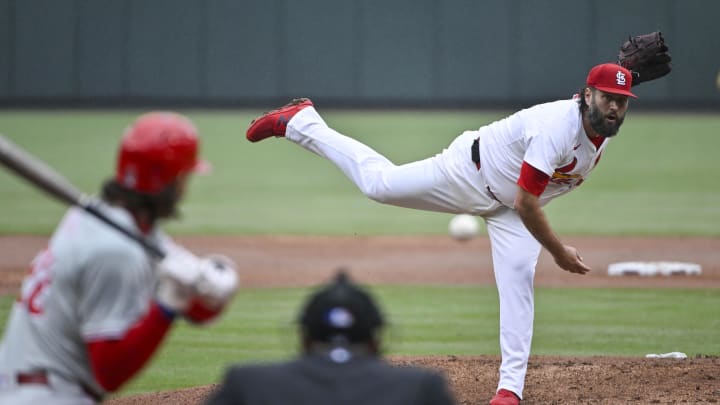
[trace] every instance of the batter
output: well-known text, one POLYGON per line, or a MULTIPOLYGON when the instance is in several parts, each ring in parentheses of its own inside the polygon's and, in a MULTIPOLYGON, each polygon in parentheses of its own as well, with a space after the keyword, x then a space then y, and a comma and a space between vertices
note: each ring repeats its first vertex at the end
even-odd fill
POLYGON ((156 226, 159 220, 173 216, 189 176, 202 162, 197 158, 199 141, 195 127, 185 117, 172 113, 157 112, 142 116, 128 129, 121 142, 116 173, 103 187, 103 203, 99 208, 119 224, 137 234, 142 234, 166 252, 166 258, 158 262, 137 243, 81 209, 70 208, 46 247, 34 260, 29 273, 23 282, 21 293, 11 312, 0 349, 0 404, 40 404, 79 405, 100 402, 106 394, 117 390, 145 365, 162 342, 176 317, 181 316, 194 323, 202 323, 218 315, 238 288, 238 277, 230 260, 212 257, 198 258, 175 243, 156 226))
POLYGON ((482 217, 486 223, 491 243, 494 272, 500 300, 500 344, 502 357, 498 389, 490 404, 518 404, 522 396, 533 331, 534 301, 533 280, 537 261, 542 247, 552 255, 559 267, 571 273, 584 274, 590 271, 575 247, 564 244, 552 229, 542 209, 549 201, 580 186, 596 166, 611 137, 618 133, 628 107, 628 97, 636 97, 630 90, 632 77, 628 70, 616 64, 602 64, 591 68, 584 87, 574 98, 536 105, 474 131, 467 131, 459 136, 442 152, 427 159, 398 166, 371 148, 328 127, 309 99, 299 99, 279 109, 265 114, 254 121, 247 131, 247 139, 254 142, 273 136, 282 136, 308 150, 331 161, 368 197, 378 202, 409 208, 458 214, 465 213, 482 217))

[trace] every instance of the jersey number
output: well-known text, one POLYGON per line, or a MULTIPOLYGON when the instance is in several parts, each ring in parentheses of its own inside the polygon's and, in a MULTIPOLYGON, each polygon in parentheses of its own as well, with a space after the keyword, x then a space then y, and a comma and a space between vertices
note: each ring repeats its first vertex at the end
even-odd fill
POLYGON ((30 273, 23 282, 20 301, 24 304, 30 313, 35 314, 42 314, 44 310, 44 306, 45 300, 49 292, 48 288, 52 279, 50 270, 53 259, 52 253, 46 249, 37 255, 31 264, 30 273))

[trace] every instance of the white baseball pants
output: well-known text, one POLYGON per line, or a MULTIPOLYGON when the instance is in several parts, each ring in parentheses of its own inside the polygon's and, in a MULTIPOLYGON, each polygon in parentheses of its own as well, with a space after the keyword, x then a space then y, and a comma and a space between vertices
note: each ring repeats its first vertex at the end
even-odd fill
POLYGON ((433 157, 399 166, 367 146, 328 127, 313 107, 307 107, 296 114, 288 124, 285 138, 332 162, 368 197, 381 203, 410 208, 450 213, 466 213, 484 217, 491 242, 493 264, 500 305, 500 344, 502 356, 498 389, 503 388, 522 396, 533 331, 534 297, 533 282, 535 269, 541 246, 527 230, 515 211, 500 204, 488 194, 482 173, 471 160, 471 145, 479 135, 479 131, 466 131, 455 139, 448 148, 433 157))

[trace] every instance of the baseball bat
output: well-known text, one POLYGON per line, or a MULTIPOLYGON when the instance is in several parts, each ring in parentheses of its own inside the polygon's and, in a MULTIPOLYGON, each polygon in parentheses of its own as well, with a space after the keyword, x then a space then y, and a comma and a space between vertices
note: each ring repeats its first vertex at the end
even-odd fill
POLYGON ((166 253, 158 246, 142 236, 116 222, 99 209, 100 203, 96 198, 83 193, 59 173, 0 134, 0 162, 10 170, 53 197, 65 203, 77 206, 94 216, 106 224, 140 244, 148 252, 157 259, 162 259, 166 253))

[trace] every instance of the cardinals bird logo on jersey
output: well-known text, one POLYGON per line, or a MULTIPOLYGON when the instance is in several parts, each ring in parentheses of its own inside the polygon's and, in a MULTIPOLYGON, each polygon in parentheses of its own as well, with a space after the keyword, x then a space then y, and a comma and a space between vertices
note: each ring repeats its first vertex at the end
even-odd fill
POLYGON ((556 169, 551 177, 550 181, 555 184, 571 184, 577 182, 582 182, 583 178, 581 174, 573 174, 569 173, 576 167, 578 161, 576 157, 574 157, 572 162, 567 165, 561 167, 556 169))

